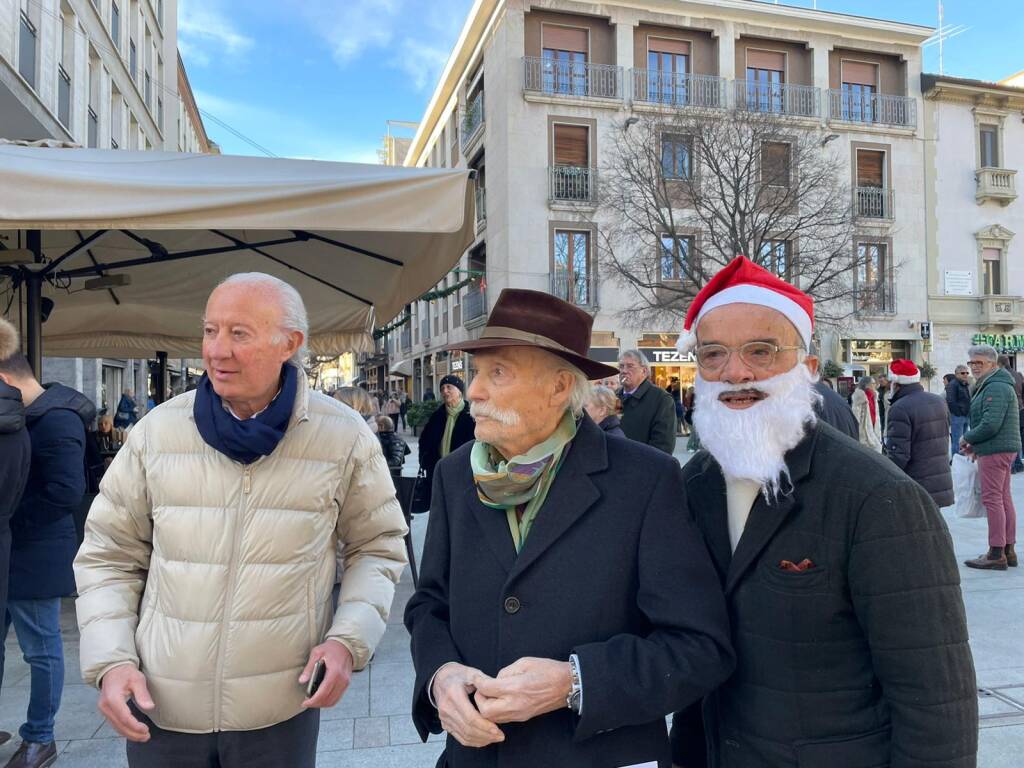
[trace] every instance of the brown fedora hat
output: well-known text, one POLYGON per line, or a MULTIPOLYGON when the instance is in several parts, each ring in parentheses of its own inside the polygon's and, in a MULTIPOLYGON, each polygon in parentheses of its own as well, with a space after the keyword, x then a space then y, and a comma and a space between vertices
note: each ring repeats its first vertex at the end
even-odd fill
POLYGON ((590 345, 593 318, 584 310, 547 293, 522 289, 504 289, 496 300, 480 339, 450 345, 445 349, 472 352, 511 346, 528 346, 544 349, 570 362, 590 379, 599 379, 618 375, 618 369, 587 358, 590 345))

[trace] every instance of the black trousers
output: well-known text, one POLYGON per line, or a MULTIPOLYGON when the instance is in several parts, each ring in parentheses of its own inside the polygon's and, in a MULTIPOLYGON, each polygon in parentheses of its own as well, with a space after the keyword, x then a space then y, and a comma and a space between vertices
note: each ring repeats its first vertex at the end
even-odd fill
POLYGON ((133 705, 132 712, 150 728, 151 739, 146 743, 126 742, 129 768, 315 768, 320 709, 310 709, 286 721, 267 728, 249 731, 226 731, 203 734, 194 734, 169 731, 158 728, 133 705))

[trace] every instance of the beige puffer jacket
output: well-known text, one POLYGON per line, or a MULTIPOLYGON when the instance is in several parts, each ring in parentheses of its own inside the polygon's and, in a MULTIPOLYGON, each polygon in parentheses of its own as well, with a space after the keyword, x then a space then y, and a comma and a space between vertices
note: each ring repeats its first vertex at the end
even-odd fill
POLYGON ((341 403, 309 390, 302 376, 289 429, 273 453, 246 467, 217 452, 202 440, 193 419, 194 392, 182 395, 155 409, 139 422, 106 473, 87 520, 85 539, 75 561, 83 677, 95 686, 114 665, 135 664, 145 673, 156 707, 151 719, 161 728, 193 733, 264 728, 300 714, 305 694, 297 680, 312 648, 330 637, 350 649, 357 670, 364 667, 384 632, 396 585, 406 561, 403 538, 407 529, 380 446, 360 416, 341 403), (338 609, 331 613, 336 547, 340 541, 345 569, 338 609))

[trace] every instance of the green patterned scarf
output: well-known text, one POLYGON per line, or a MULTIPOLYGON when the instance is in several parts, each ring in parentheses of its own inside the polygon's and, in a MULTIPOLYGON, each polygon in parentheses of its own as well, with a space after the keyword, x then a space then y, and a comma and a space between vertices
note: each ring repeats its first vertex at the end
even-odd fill
POLYGON ((478 495, 484 505, 493 509, 506 511, 507 519, 517 553, 521 550, 532 524, 544 502, 564 457, 567 447, 577 433, 577 423, 571 412, 567 411, 553 434, 548 438, 522 455, 505 460, 495 448, 479 441, 475 443, 471 452, 471 466, 478 495), (521 517, 517 510, 524 506, 521 517))
POLYGON ((464 399, 460 399, 458 405, 453 407, 445 406, 447 413, 447 417, 441 445, 441 457, 443 458, 451 452, 451 445, 454 427, 459 415, 466 407, 466 403, 464 399))

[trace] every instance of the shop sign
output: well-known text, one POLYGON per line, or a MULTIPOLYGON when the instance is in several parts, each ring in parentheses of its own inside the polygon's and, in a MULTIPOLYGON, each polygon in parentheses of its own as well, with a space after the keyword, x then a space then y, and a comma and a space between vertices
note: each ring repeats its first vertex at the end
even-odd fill
POLYGON ((464 370, 464 359, 453 359, 451 362, 451 372, 457 372, 464 370))
POLYGON ((1024 334, 975 334, 972 339, 972 345, 981 345, 986 344, 992 346, 999 352, 1009 354, 1013 353, 1024 352, 1024 334))
POLYGON ((646 356, 649 362, 657 365, 695 363, 696 360, 692 352, 682 353, 678 350, 669 348, 665 349, 658 349, 642 348, 640 351, 646 356))

